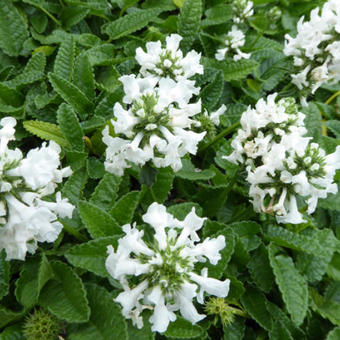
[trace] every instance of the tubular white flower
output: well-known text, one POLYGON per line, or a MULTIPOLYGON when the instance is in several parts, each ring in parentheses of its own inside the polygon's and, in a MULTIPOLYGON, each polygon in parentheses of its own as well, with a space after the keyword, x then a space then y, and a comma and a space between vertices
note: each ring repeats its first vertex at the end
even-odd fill
POLYGON ((108 256, 106 262, 106 267, 109 273, 114 279, 119 280, 124 290, 116 299, 123 307, 123 315, 134 322, 138 327, 142 326, 142 319, 140 315, 144 309, 152 309, 153 313, 149 320, 153 331, 165 332, 170 322, 176 319, 175 311, 180 311, 181 315, 192 323, 196 323, 205 317, 204 313, 200 315, 192 302, 195 297, 199 303, 203 303, 204 292, 218 296, 227 296, 229 289, 229 280, 221 281, 209 278, 207 267, 202 272, 203 277, 195 273, 195 264, 205 257, 214 265, 222 258, 219 253, 225 246, 225 237, 221 235, 216 239, 207 239, 202 243, 197 243, 200 241, 197 231, 202 228, 205 219, 197 216, 194 209, 189 213, 183 221, 179 221, 166 211, 166 207, 154 202, 148 209, 147 213, 143 215, 143 221, 149 224, 155 232, 153 242, 143 243, 143 232, 138 230, 136 226, 127 225, 122 228, 126 235, 118 241, 118 246, 115 252, 112 246, 108 246, 108 256), (136 286, 131 289, 128 283, 130 276, 135 276, 134 281, 136 286))
POLYGON ((72 172, 69 167, 61 169, 59 155, 61 149, 56 143, 50 142, 48 146, 45 142, 41 147, 29 151, 25 158, 19 149, 12 150, 8 149, 8 141, 14 140, 16 120, 7 116, 0 121, 3 126, 0 130, 0 167, 1 185, 0 190, 3 194, 0 204, 0 250, 5 249, 7 256, 7 260, 15 259, 24 260, 27 252, 34 253, 38 242, 54 242, 60 233, 63 225, 58 221, 58 217, 71 217, 74 207, 67 199, 62 199, 60 191, 56 193, 55 201, 45 201, 44 196, 55 193, 57 185, 62 182, 63 178, 69 176, 72 172))
POLYGON ((294 64, 296 68, 296 73, 292 75, 292 83, 296 85, 302 92, 303 98, 310 93, 314 94, 317 89, 323 84, 327 82, 331 84, 336 83, 340 80, 340 45, 338 41, 338 33, 340 19, 339 4, 335 5, 333 0, 329 0, 324 5, 321 11, 317 8, 311 11, 310 21, 304 21, 304 17, 300 18, 297 27, 298 35, 294 38, 288 35, 285 36, 286 40, 284 51, 285 55, 294 57, 294 64))
POLYGON ((275 104, 275 94, 267 97, 267 102, 261 99, 256 105, 255 109, 248 108, 241 118, 241 127, 231 145, 234 150, 229 156, 223 157, 231 162, 247 165, 247 180, 250 184, 249 192, 255 211, 275 214, 278 223, 301 223, 305 222, 302 215, 298 210, 296 196, 300 196, 308 206, 307 214, 314 213, 319 198, 326 198, 328 194, 337 192, 337 186, 334 182, 335 171, 340 168, 340 147, 332 154, 326 156, 325 151, 320 148, 318 144, 312 143, 310 137, 304 137, 306 130, 303 124, 304 115, 298 111, 291 99, 281 100, 275 104))

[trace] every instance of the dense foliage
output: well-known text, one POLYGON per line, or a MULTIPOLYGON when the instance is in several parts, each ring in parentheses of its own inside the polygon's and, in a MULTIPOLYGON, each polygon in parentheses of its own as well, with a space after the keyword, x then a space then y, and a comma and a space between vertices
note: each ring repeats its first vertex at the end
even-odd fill
POLYGON ((28 339, 113 340, 189 339, 273 339, 340 340, 340 194, 336 190, 340 179, 340 120, 340 26, 328 16, 322 35, 312 34, 321 25, 316 8, 325 5, 325 0, 253 0, 253 6, 245 0, 2 0, 0 7, 0 164, 0 340, 28 339), (271 169, 261 172, 268 159, 273 163, 271 169), (162 52, 167 43, 177 54, 162 52), (162 65, 152 62, 154 55, 160 56, 162 65), (319 49, 310 49, 316 38, 319 49), (306 176, 297 171, 301 165, 306 176))

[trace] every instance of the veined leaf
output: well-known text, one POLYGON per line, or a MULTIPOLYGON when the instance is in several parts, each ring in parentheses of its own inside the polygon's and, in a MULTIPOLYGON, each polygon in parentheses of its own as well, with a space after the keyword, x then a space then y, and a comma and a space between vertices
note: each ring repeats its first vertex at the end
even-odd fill
POLYGON ((59 106, 57 113, 57 118, 60 129, 63 135, 71 146, 73 150, 78 151, 84 151, 83 132, 80 125, 76 115, 72 107, 64 103, 59 106))
POLYGON ((95 84, 94 79, 93 70, 88 58, 87 54, 83 53, 77 59, 75 65, 75 70, 73 79, 76 86, 87 96, 90 101, 94 100, 95 94, 95 84))
POLYGON ((54 74, 68 81, 71 81, 73 77, 73 72, 75 57, 75 42, 72 35, 67 35, 63 40, 58 50, 54 65, 54 74))
POLYGON ((23 317, 25 313, 24 311, 20 312, 13 311, 5 307, 0 305, 0 328, 1 328, 12 322, 17 320, 23 317))
POLYGON ((72 106, 82 119, 85 119, 90 113, 92 115, 93 105, 82 91, 77 87, 71 83, 57 75, 58 74, 49 73, 49 79, 54 89, 66 102, 72 106))
POLYGON ((58 126, 54 124, 40 121, 36 121, 30 120, 32 121, 24 121, 23 124, 24 128, 31 133, 45 140, 51 140, 62 146, 69 146, 68 142, 64 137, 58 126))
POLYGON ((179 339, 188 339, 200 337, 200 338, 204 338, 204 329, 198 325, 194 325, 188 321, 181 317, 177 317, 176 321, 170 323, 165 333, 164 334, 168 337, 179 339))
POLYGON ((70 177, 65 183, 62 189, 62 194, 69 199, 72 203, 76 205, 82 197, 82 192, 85 186, 88 179, 87 173, 85 169, 81 168, 73 173, 70 177))
POLYGON ((107 256, 107 246, 112 244, 116 250, 117 242, 119 236, 111 236, 109 237, 105 237, 94 240, 74 246, 68 250, 65 254, 65 256, 67 259, 73 266, 88 270, 99 276, 104 277, 108 277, 109 275, 105 267, 105 263, 107 256))
POLYGON ((269 260, 275 276, 275 280, 281 292, 288 311, 293 321, 296 325, 300 325, 303 321, 306 315, 308 308, 308 287, 306 279, 299 273, 290 257, 283 255, 275 255, 274 247, 270 244, 269 251, 269 260))
POLYGON ((1 299, 8 294, 9 290, 10 272, 10 262, 6 260, 6 254, 4 249, 0 253, 0 299, 1 299))
POLYGON ((82 220, 92 238, 97 239, 95 238, 118 235, 122 233, 121 229, 117 222, 107 213, 103 210, 97 206, 85 201, 80 201, 78 207, 79 205, 79 213, 82 220))
POLYGON ((86 287, 91 313, 89 321, 84 324, 74 325, 71 329, 69 339, 72 340, 89 340, 93 339, 110 340, 128 340, 127 326, 124 318, 118 305, 113 300, 113 296, 100 286, 93 284, 87 284, 86 287))
POLYGON ((114 21, 109 23, 102 31, 108 35, 113 40, 117 39, 141 29, 147 25, 151 21, 155 19, 163 10, 159 8, 154 8, 156 9, 140 10, 126 15, 114 21))
POLYGON ((68 322, 85 322, 89 320, 90 313, 90 309, 88 305, 85 288, 79 276, 73 271, 71 267, 60 261, 55 261, 50 263, 54 274, 54 280, 51 280, 45 285, 40 294, 39 300, 39 304, 50 311, 53 314, 59 318, 68 322))
POLYGON ((133 216, 138 205, 140 200, 141 192, 139 191, 133 191, 128 193, 123 196, 117 201, 113 207, 110 212, 111 216, 121 225, 127 224, 132 222, 133 216))
POLYGON ((204 87, 200 94, 200 96, 202 100, 203 105, 210 111, 211 111, 215 108, 219 101, 223 91, 224 83, 223 71, 218 71, 215 76, 214 80, 204 87))
POLYGON ((2 1, 0 8, 0 46, 4 51, 7 54, 11 56, 19 56, 22 50, 23 43, 29 36, 27 28, 27 23, 23 16, 20 13, 17 8, 13 5, 12 1, 2 1))
POLYGON ((114 206, 117 195, 121 181, 121 178, 109 173, 106 173, 97 186, 94 191, 90 199, 90 202, 106 210, 110 210, 114 206))

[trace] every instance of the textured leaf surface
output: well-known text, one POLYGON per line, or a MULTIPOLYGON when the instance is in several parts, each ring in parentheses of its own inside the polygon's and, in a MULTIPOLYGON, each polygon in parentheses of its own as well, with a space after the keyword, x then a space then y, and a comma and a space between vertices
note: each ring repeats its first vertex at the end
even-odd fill
POLYGON ((65 256, 67 259, 73 266, 88 270, 102 277, 108 277, 108 273, 105 267, 105 261, 107 257, 107 245, 113 245, 115 249, 117 244, 118 236, 116 237, 109 237, 99 238, 79 245, 75 245, 66 252, 65 256))
POLYGON ((121 313, 120 307, 115 303, 113 301, 113 296, 107 292, 104 288, 94 284, 86 284, 87 295, 91 311, 90 319, 87 323, 78 325, 73 328, 70 335, 70 340, 89 340, 93 339, 108 340, 128 340, 127 330, 127 326, 124 318, 121 313))
POLYGON ((48 282, 42 290, 39 299, 39 303, 60 319, 70 322, 84 322, 88 321, 90 314, 90 309, 88 305, 85 288, 79 276, 67 265, 59 261, 50 262, 54 275, 55 279, 48 282))
POLYGON ((303 321, 306 315, 308 307, 308 288, 306 280, 298 271, 290 257, 282 255, 274 255, 274 251, 272 247, 269 250, 269 259, 275 276, 275 280, 280 290, 285 303, 293 321, 296 325, 300 325, 303 321))
POLYGON ((73 150, 78 151, 84 151, 83 133, 77 117, 72 107, 64 103, 62 103, 58 109, 57 114, 57 118, 60 129, 63 135, 71 146, 73 150))
POLYGON ((182 8, 181 9, 178 21, 178 33, 184 38, 181 42, 181 47, 185 53, 188 51, 193 43, 198 33, 200 25, 200 21, 202 16, 202 0, 185 0, 182 8))
POLYGON ((121 234, 121 229, 116 221, 106 212, 97 206, 85 201, 81 201, 79 204, 79 213, 81 218, 92 238, 96 238, 121 234))
POLYGON ((168 337, 170 337, 180 339, 187 339, 199 337, 203 337, 204 332, 203 328, 198 325, 194 325, 192 324, 188 321, 180 317, 178 317, 176 321, 169 324, 168 328, 164 334, 168 337))
POLYGON ((110 212, 111 216, 121 225, 128 224, 126 223, 131 223, 136 209, 139 203, 141 193, 138 191, 132 191, 121 197, 116 203, 113 207, 110 212))
POLYGON ((10 265, 9 261, 6 261, 6 254, 4 250, 0 252, 0 299, 8 294, 9 290, 10 270, 10 265))
POLYGON ((54 65, 54 74, 68 81, 71 81, 73 77, 73 73, 75 57, 75 41, 71 35, 67 35, 63 40, 59 48, 54 65))

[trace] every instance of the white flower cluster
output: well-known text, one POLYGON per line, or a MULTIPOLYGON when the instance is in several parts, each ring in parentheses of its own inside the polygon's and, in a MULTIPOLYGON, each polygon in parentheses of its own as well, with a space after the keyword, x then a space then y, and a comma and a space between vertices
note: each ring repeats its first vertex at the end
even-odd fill
POLYGON ((267 101, 260 99, 253 110, 250 106, 243 114, 241 118, 241 126, 236 137, 231 144, 234 150, 230 156, 224 157, 232 163, 245 163, 247 167, 247 180, 250 184, 250 194, 255 211, 275 214, 278 223, 291 223, 296 224, 305 222, 298 208, 296 196, 301 197, 308 206, 307 213, 310 214, 314 212, 319 198, 326 198, 328 193, 336 193, 338 189, 333 181, 336 170, 340 168, 340 145, 333 154, 326 155, 324 150, 316 143, 311 142, 311 137, 304 137, 306 131, 303 121, 305 117, 297 108, 292 98, 282 99, 277 103, 275 102, 276 94, 268 96, 267 101))
POLYGON ((123 315, 139 328, 143 327, 143 320, 141 314, 145 309, 154 311, 149 319, 153 331, 165 332, 170 322, 176 319, 175 312, 179 310, 183 317, 194 324, 204 318, 205 314, 199 314, 192 301, 195 297, 199 303, 204 304, 204 292, 220 297, 226 297, 229 291, 230 280, 222 281, 208 277, 208 268, 203 268, 199 276, 195 271, 195 263, 200 262, 205 262, 207 258, 211 264, 216 265, 221 258, 220 252, 225 246, 225 238, 221 235, 214 239, 207 238, 201 244, 197 231, 202 228, 205 218, 197 217, 194 207, 182 222, 166 212, 166 207, 157 203, 153 203, 142 217, 144 222, 149 224, 153 228, 154 234, 154 242, 144 242, 143 238, 144 232, 137 229, 136 225, 126 225, 122 227, 126 235, 118 241, 118 246, 115 252, 112 246, 108 246, 108 257, 106 261, 106 267, 111 276, 120 282, 124 290, 116 297, 115 301, 121 303, 123 315), (129 285, 128 278, 130 277, 133 287, 129 285))
POLYGON ((59 156, 60 148, 56 143, 52 142, 47 146, 45 142, 40 149, 31 149, 25 157, 18 148, 12 150, 8 148, 8 142, 14 139, 16 120, 11 117, 1 118, 0 140, 0 174, 1 178, 0 185, 0 250, 5 249, 7 256, 7 260, 14 259, 24 260, 27 252, 34 253, 37 247, 37 242, 52 242, 56 240, 62 228, 62 224, 57 221, 58 217, 72 217, 74 206, 69 203, 67 199, 62 199, 60 191, 56 193, 56 201, 45 201, 43 197, 54 193, 58 183, 62 182, 63 178, 69 176, 72 172, 69 167, 61 169, 59 156))
POLYGON ((224 60, 226 56, 227 55, 228 55, 232 56, 234 61, 237 61, 241 59, 249 59, 251 55, 252 54, 245 53, 240 50, 240 47, 243 47, 245 43, 245 36, 244 34, 237 26, 233 25, 231 30, 227 35, 224 42, 225 46, 224 48, 218 49, 216 55, 215 53, 215 58, 218 60, 224 60))
POLYGON ((239 26, 243 26, 242 25, 246 19, 254 14, 253 6, 253 2, 248 0, 234 0, 232 4, 233 14, 233 20, 235 24, 232 27, 231 31, 228 32, 224 37, 223 47, 217 50, 215 57, 218 60, 224 60, 226 56, 231 56, 235 62, 242 59, 249 59, 252 54, 242 52, 240 49, 245 45, 245 35, 239 26))
POLYGON ((253 3, 252 1, 248 0, 234 0, 232 4, 233 12, 233 19, 234 23, 239 24, 244 22, 246 18, 250 17, 254 14, 253 3))
POLYGON ((323 7, 321 11, 317 8, 311 11, 310 21, 304 21, 304 17, 300 18, 297 27, 298 32, 296 37, 294 38, 287 34, 284 52, 288 56, 294 56, 294 64, 299 71, 292 75, 292 83, 296 85, 300 90, 303 90, 303 96, 308 95, 309 91, 314 94, 319 87, 326 82, 337 83, 340 79, 340 8, 338 0, 329 0, 323 7))
MULTIPOLYGON (((114 107, 114 117, 111 121, 115 133, 114 137, 110 136, 108 126, 103 130, 103 142, 107 145, 105 166, 106 170, 119 176, 124 173, 124 169, 129 167, 133 164, 142 165, 151 160, 156 167, 165 167, 170 166, 177 172, 182 166, 181 157, 188 153, 196 155, 198 143, 202 140, 206 133, 205 131, 200 133, 192 131, 192 128, 199 128, 202 124, 195 118, 202 111, 201 102, 189 103, 193 95, 197 95, 200 89, 195 86, 195 81, 189 79, 196 74, 203 74, 203 67, 200 63, 200 55, 193 50, 184 57, 178 46, 182 38, 177 34, 173 34, 166 39, 166 47, 162 48, 160 41, 146 43, 146 53, 140 47, 136 51, 136 59, 141 66, 140 73, 137 77, 133 74, 123 76, 118 79, 124 84, 125 95, 123 99, 124 107, 118 102, 114 107)), ((226 109, 223 107, 216 112, 211 114, 211 120, 219 124, 219 116, 226 109)))

